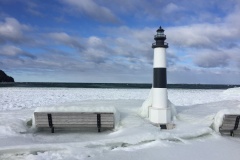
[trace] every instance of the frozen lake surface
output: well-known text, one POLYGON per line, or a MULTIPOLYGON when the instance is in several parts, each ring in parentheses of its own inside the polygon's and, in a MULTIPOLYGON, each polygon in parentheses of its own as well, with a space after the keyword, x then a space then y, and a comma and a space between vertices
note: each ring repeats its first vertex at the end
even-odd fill
POLYGON ((0 160, 20 159, 55 160, 68 159, 72 160, 83 159, 132 159, 167 159, 206 160, 210 159, 223 160, 228 159, 239 160, 240 152, 240 137, 224 137, 219 134, 217 129, 221 121, 221 116, 225 113, 240 113, 240 88, 234 88, 226 90, 213 90, 169 89, 168 94, 169 99, 175 106, 177 114, 174 118, 174 122, 177 126, 172 130, 161 130, 157 127, 151 125, 147 118, 144 118, 139 115, 139 111, 144 101, 149 95, 150 89, 86 89, 76 88, 72 89, 66 88, 0 88, 0 160), (92 131, 67 130, 60 130, 53 134, 49 131, 36 131, 30 128, 25 123, 32 118, 33 112, 37 107, 49 106, 57 104, 67 106, 74 103, 84 107, 110 107, 114 106, 120 113, 120 120, 118 125, 115 129, 97 133, 97 129, 92 131))

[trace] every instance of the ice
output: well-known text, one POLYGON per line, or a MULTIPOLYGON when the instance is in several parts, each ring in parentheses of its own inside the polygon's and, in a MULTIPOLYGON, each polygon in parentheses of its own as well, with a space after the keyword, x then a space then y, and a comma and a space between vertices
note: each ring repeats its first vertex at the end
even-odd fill
POLYGON ((240 88, 238 87, 234 87, 236 88, 233 88, 226 90, 221 93, 221 98, 225 99, 226 100, 240 100, 240 88))
MULTIPOLYGON (((140 109, 139 110, 139 115, 143 117, 148 118, 149 114, 148 116, 149 111, 149 107, 152 107, 152 89, 151 89, 147 98, 143 103, 140 109)), ((168 101, 168 106, 171 110, 171 115, 172 117, 171 116, 172 120, 177 113, 176 112, 176 110, 175 106, 169 99, 168 101)))
POLYGON ((89 100, 103 100, 138 99, 144 99, 148 96, 145 95, 150 91, 147 89, 143 90, 139 89, 131 89, 131 93, 126 89, 88 89, 66 88, 49 88, 51 89, 41 88, 1 88, 0 95, 0 111, 7 110, 11 110, 28 109, 45 106, 50 105, 55 105, 57 104, 79 102, 89 100))
POLYGON ((100 160, 115 159, 166 159, 170 160, 181 159, 191 160, 214 159, 223 160, 227 159, 238 160, 240 151, 240 141, 239 137, 234 138, 230 137, 224 137, 219 134, 218 129, 222 122, 223 115, 227 113, 240 113, 240 103, 239 98, 240 88, 234 88, 226 90, 202 90, 180 89, 168 89, 169 106, 171 106, 173 115, 173 121, 176 126, 173 130, 160 130, 160 128, 152 125, 147 118, 147 106, 151 106, 151 94, 150 89, 96 89, 66 88, 1 88, 0 93, 0 160, 22 159, 33 160, 42 160, 69 159, 73 160, 84 159, 96 159, 100 160), (112 109, 115 108, 120 116, 118 127, 113 130, 108 130, 98 133, 97 130, 88 131, 78 130, 57 130, 53 135, 49 130, 37 131, 25 124, 32 118, 34 110, 50 110, 50 108, 70 111, 83 110, 87 111, 112 109))

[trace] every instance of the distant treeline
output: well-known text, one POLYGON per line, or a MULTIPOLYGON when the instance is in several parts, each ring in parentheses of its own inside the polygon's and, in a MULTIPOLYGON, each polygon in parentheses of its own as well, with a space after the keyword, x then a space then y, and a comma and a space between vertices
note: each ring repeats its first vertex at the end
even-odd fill
MULTIPOLYGON (((8 83, 2 82, 1 84, 0 82, 0 87, 47 87, 45 88, 49 87, 49 88, 53 87, 72 88, 123 88, 130 89, 132 88, 147 89, 152 87, 152 84, 148 84, 128 83, 53 83, 45 82, 47 83, 41 82, 22 82, 8 83)), ((178 89, 225 89, 237 87, 240 87, 240 85, 225 85, 205 84, 169 84, 168 83, 167 88, 178 89)))

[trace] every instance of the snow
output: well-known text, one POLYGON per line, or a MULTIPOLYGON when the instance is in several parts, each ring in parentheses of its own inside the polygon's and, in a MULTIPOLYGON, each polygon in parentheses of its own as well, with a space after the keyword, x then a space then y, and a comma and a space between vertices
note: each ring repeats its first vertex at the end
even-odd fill
MULTIPOLYGON (((152 107, 152 89, 151 89, 147 98, 143 103, 140 109, 139 110, 139 115, 143 117, 148 118, 149 114, 148 116, 149 111, 149 107, 152 107)), ((177 115, 175 105, 173 103, 172 104, 170 100, 168 100, 168 104, 167 104, 168 106, 171 110, 171 117, 172 115, 171 119, 173 119, 176 115, 176 113, 177 115)))
POLYGON ((94 112, 98 112, 113 113, 117 112, 115 108, 113 107, 111 107, 99 106, 95 108, 96 107, 90 107, 78 105, 71 105, 65 104, 63 105, 57 106, 53 106, 45 107, 47 106, 41 107, 37 107, 34 112, 88 112, 86 113, 91 112, 89 113, 94 112))
POLYGON ((173 115, 173 121, 176 126, 173 130, 160 130, 160 128, 152 125, 148 120, 147 115, 147 106, 151 105, 151 94, 150 89, 113 89, 49 88, 0 88, 0 160, 20 159, 35 160, 42 160, 69 159, 73 160, 84 159, 102 159, 106 160, 115 159, 164 159, 173 160, 177 159, 196 160, 200 159, 211 160, 215 159, 222 160, 229 159, 238 160, 240 151, 240 137, 224 137, 219 134, 218 129, 222 122, 223 115, 227 113, 240 113, 240 88, 235 88, 224 90, 213 90, 168 89, 169 105, 172 109, 173 115), (49 130, 37 131, 25 124, 31 119, 35 110, 45 110, 56 109, 56 105, 61 110, 71 111, 80 110, 90 111, 99 110, 111 110, 115 108, 115 113, 119 114, 120 118, 118 127, 113 130, 108 130, 98 133, 97 130, 57 130, 53 135, 49 130))

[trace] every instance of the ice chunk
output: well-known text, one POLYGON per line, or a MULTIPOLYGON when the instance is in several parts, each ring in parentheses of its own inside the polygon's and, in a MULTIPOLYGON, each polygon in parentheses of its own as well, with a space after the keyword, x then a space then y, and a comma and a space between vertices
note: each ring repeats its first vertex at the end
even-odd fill
MULTIPOLYGON (((149 93, 148 97, 143 103, 140 109, 139 110, 139 115, 143 117, 148 118, 148 111, 150 106, 151 108, 152 104, 152 88, 149 93)), ((168 108, 169 106, 171 110, 171 114, 172 118, 176 115, 176 111, 175 106, 173 103, 172 104, 170 100, 168 100, 168 108)))

